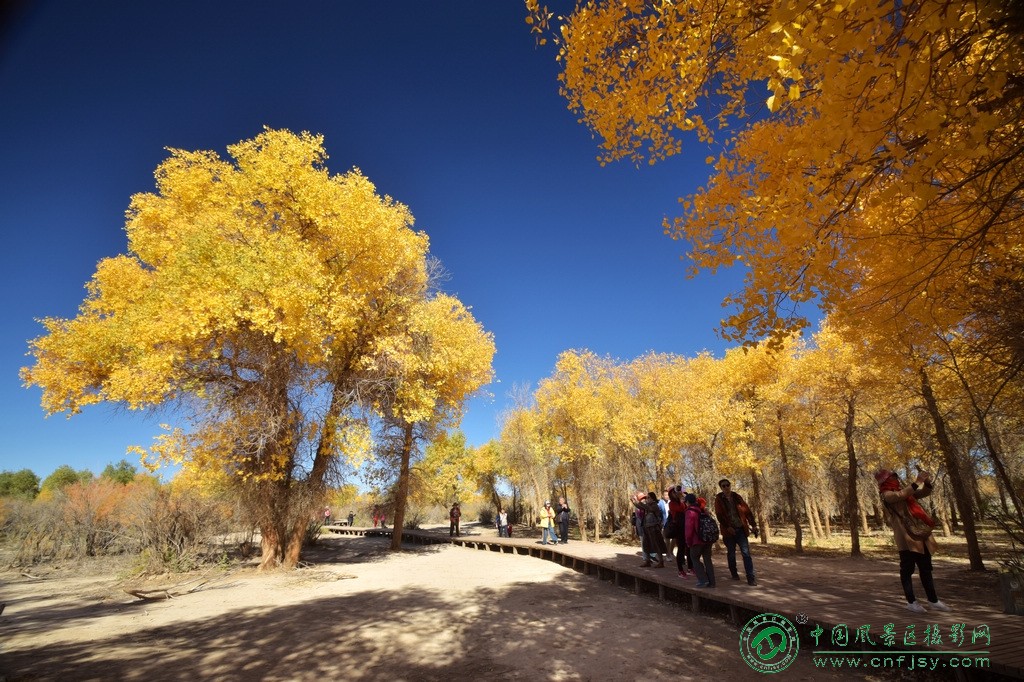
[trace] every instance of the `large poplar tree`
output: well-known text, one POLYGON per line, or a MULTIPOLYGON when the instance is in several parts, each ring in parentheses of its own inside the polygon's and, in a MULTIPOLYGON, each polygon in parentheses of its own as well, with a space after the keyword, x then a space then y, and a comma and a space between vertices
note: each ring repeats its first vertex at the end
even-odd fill
POLYGON ((427 236, 412 229, 413 218, 407 207, 379 194, 358 169, 336 176, 328 172, 322 136, 268 129, 255 138, 228 147, 229 160, 211 151, 174 151, 156 170, 157 192, 134 195, 127 213, 128 253, 100 261, 77 318, 42 320, 47 332, 30 343, 34 364, 22 371, 24 383, 41 387, 45 412, 75 414, 88 405, 107 401, 140 410, 175 402, 192 419, 160 439, 150 454, 183 464, 195 474, 228 479, 245 501, 262 534, 262 567, 295 566, 314 505, 321 503, 332 467, 345 455, 369 447, 359 408, 380 408, 396 390, 382 366, 409 351, 410 322, 428 297, 427 236))

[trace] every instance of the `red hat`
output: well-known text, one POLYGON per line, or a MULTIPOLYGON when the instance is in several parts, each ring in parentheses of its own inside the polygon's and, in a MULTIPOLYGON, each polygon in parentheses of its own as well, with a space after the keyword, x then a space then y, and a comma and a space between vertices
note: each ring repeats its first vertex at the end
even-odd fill
POLYGON ((876 471, 874 475, 877 484, 881 485, 891 478, 894 474, 891 470, 883 468, 876 471))
POLYGON ((706 507, 706 499, 702 497, 697 498, 697 502, 700 508, 703 509, 706 507))

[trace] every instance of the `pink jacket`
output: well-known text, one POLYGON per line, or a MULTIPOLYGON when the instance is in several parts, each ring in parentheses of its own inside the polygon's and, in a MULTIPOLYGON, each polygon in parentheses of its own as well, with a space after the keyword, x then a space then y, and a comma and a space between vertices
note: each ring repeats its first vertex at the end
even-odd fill
POLYGON ((698 532, 699 518, 699 509, 695 506, 688 506, 684 513, 685 543, 689 546, 699 546, 704 544, 699 538, 698 532))

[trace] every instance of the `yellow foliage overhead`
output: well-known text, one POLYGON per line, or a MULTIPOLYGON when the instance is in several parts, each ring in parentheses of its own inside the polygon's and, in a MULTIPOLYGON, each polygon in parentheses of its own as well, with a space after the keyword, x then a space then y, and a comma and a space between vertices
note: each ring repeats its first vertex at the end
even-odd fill
POLYGON ((725 301, 738 309, 723 322, 729 339, 755 339, 771 333, 777 338, 807 325, 799 306, 814 299, 827 311, 882 327, 898 325, 906 315, 942 329, 958 324, 972 309, 972 287, 1000 279, 1020 280, 1024 257, 1024 125, 1024 43, 1012 2, 949 3, 931 0, 910 3, 722 0, 692 3, 609 0, 583 2, 554 30, 551 13, 534 0, 527 0, 532 32, 555 35, 560 47, 563 91, 574 111, 602 140, 601 163, 624 158, 652 163, 682 152, 689 133, 720 150, 708 185, 682 201, 683 215, 665 222, 666 233, 689 242, 694 273, 740 263, 748 267, 743 291, 725 301))

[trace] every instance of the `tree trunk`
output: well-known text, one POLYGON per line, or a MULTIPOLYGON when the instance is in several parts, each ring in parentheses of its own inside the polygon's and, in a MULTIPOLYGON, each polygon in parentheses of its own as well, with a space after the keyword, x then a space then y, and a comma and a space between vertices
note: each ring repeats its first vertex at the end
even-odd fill
POLYGON ((879 497, 876 495, 872 497, 873 518, 875 525, 875 530, 885 530, 884 516, 879 505, 879 497))
POLYGON ((997 438, 993 436, 984 419, 979 415, 979 425, 991 461, 995 470, 1000 499, 1004 514, 1009 515, 1009 510, 1007 505, 1006 496, 1008 494, 1013 505, 1019 525, 1024 526, 1024 504, 1004 464, 997 438))
POLYGON ((943 478, 944 497, 947 503, 951 527, 954 534, 959 528, 959 522, 956 507, 953 501, 953 497, 949 489, 948 477, 943 478))
POLYGON ((802 530, 799 512, 796 505, 793 482, 790 472, 782 425, 782 415, 780 410, 777 414, 777 435, 784 479, 786 498, 795 532, 795 548, 798 553, 803 553, 802 530))
MULTIPOLYGON (((583 501, 588 498, 584 497, 581 463, 577 460, 573 460, 571 467, 574 485, 574 493, 576 497, 574 504, 578 504, 578 524, 580 532, 581 541, 588 541, 587 519, 592 515, 592 511, 587 508, 583 501)), ((599 533, 598 523, 595 518, 595 533, 599 533)), ((594 498, 595 505, 599 506, 600 502, 594 498)))
POLYGON ((949 481, 953 488, 955 498, 960 503, 971 570, 985 570, 982 558, 975 525, 974 512, 971 504, 970 493, 962 477, 956 452, 947 432, 944 419, 941 414, 926 371, 923 367, 920 371, 922 396, 925 402, 927 411, 932 418, 936 431, 936 436, 945 461, 949 481))
POLYGON ((308 520, 304 519, 296 519, 290 533, 281 564, 282 568, 293 569, 297 567, 301 556, 301 551, 307 528, 308 520))
POLYGON ((502 502, 499 494, 498 494, 496 485, 490 485, 490 493, 492 497, 491 500, 495 508, 496 515, 501 508, 502 510, 502 502))
POLYGON ((851 558, 864 558, 860 545, 860 532, 856 520, 859 514, 865 532, 867 532, 867 524, 863 509, 859 502, 858 485, 858 473, 857 458, 854 444, 855 410, 855 397, 851 396, 847 401, 847 413, 844 428, 844 436, 847 454, 848 491, 848 510, 851 538, 851 558))
POLYGON ((283 553, 281 539, 281 533, 274 523, 260 523, 261 547, 261 560, 259 566, 260 571, 276 568, 283 557, 283 553))
POLYGON ((867 535, 870 531, 870 528, 868 522, 868 517, 865 506, 858 499, 858 506, 860 522, 860 531, 867 535))
POLYGON ((261 559, 259 570, 269 570, 279 567, 284 559, 287 537, 287 522, 289 506, 287 481, 261 481, 254 484, 248 491, 247 499, 251 505, 256 507, 258 515, 257 519, 261 538, 261 559))
POLYGON ((831 530, 831 514, 821 506, 815 503, 815 506, 823 523, 823 529, 824 537, 827 539, 831 538, 832 533, 831 530))
POLYGON ((1005 515, 1009 515, 1004 493, 1008 493, 1014 506, 1018 522, 1024 527, 1024 505, 1006 469, 1004 464, 998 437, 993 435, 987 424, 986 411, 978 404, 974 393, 969 386, 966 377, 959 371, 956 372, 970 400, 975 415, 978 421, 979 429, 985 443, 987 452, 994 468, 1002 506, 1005 515))
POLYGON ((817 527, 818 537, 819 540, 823 540, 827 537, 825 531, 822 519, 824 515, 821 508, 813 496, 810 499, 810 506, 815 518, 815 523, 817 527))
POLYGON ((811 497, 805 496, 804 499, 804 506, 808 521, 809 529, 813 543, 817 544, 820 539, 820 533, 818 528, 817 528, 815 515, 810 498, 811 497))
POLYGON ((978 516, 981 520, 985 518, 985 504, 980 490, 980 486, 977 473, 977 469, 973 462, 968 462, 964 467, 961 472, 967 479, 969 483, 969 488, 973 494, 973 510, 977 511, 978 516))
POLYGON ((757 518, 757 524, 761 534, 760 540, 761 544, 768 545, 768 538, 770 534, 770 526, 767 518, 764 513, 761 494, 760 475, 752 466, 750 470, 754 500, 754 511, 757 518))
POLYGON ((937 510, 936 518, 938 518, 941 524, 944 537, 952 537, 952 532, 948 516, 946 512, 946 505, 941 505, 937 510))
POLYGON ((393 552, 401 548, 404 520, 408 497, 410 473, 410 463, 413 444, 413 425, 409 423, 404 425, 400 468, 393 523, 393 530, 390 547, 393 552))
POLYGON ((996 481, 997 485, 997 490, 999 497, 1000 505, 1003 515, 1007 516, 1010 514, 1003 483, 1001 479, 997 477, 996 481))
POLYGON ((667 488, 666 481, 667 480, 666 473, 666 469, 662 462, 656 449, 654 453, 657 487, 658 492, 667 488))
MULTIPOLYGON (((260 503, 261 560, 258 570, 267 570, 279 567, 290 569, 298 566, 309 520, 309 506, 320 502, 325 490, 325 479, 330 459, 334 452, 334 436, 337 430, 337 421, 345 405, 344 392, 340 386, 335 385, 330 404, 321 429, 312 468, 306 481, 299 483, 291 478, 291 465, 295 452, 287 452, 289 463, 285 469, 286 473, 283 479, 256 484, 253 490, 260 503)), ((288 414, 287 395, 281 395, 281 401, 286 405, 281 408, 281 414, 288 414)))

